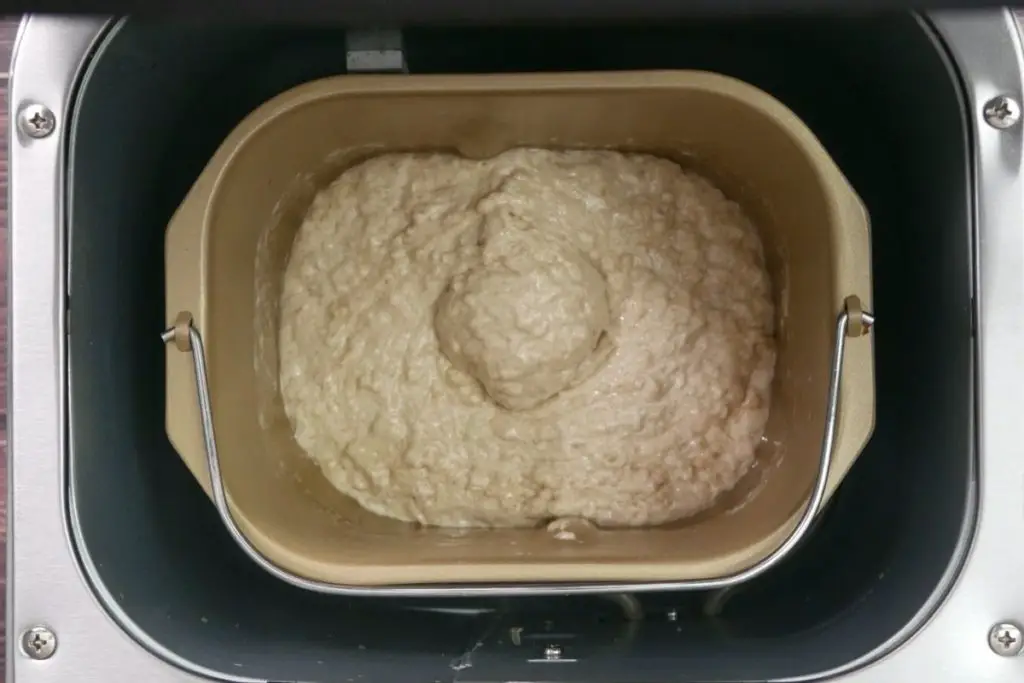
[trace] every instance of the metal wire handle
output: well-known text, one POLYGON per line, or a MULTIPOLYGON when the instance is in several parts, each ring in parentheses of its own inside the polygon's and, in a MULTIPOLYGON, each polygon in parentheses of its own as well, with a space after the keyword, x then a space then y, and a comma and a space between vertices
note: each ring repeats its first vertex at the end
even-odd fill
POLYGON ((163 332, 161 338, 165 344, 173 342, 181 352, 190 352, 192 357, 208 468, 214 503, 221 519, 236 544, 255 562, 270 574, 297 587, 321 593, 358 596, 449 597, 630 593, 678 590, 712 590, 736 585, 764 573, 783 559, 803 538, 818 512, 824 499, 833 453, 837 427, 841 378, 847 338, 863 336, 869 332, 875 321, 873 314, 863 310, 857 296, 851 296, 846 299, 843 311, 837 316, 826 411, 826 418, 818 470, 810 498, 798 522, 788 537, 771 553, 752 566, 728 576, 705 579, 635 583, 627 582, 500 584, 477 585, 453 584, 415 584, 372 587, 339 585, 301 577, 276 565, 255 548, 238 527, 230 511, 221 473, 215 435, 203 339, 195 327, 190 312, 179 313, 174 325, 163 332))

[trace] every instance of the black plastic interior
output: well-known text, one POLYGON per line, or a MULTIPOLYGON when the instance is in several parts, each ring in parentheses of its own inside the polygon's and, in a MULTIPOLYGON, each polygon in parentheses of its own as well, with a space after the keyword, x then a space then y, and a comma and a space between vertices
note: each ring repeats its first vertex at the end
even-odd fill
POLYGON ((646 617, 630 622, 615 601, 596 597, 419 600, 330 597, 304 592, 265 575, 233 546, 212 508, 169 444, 164 431, 163 236, 168 218, 223 137, 252 109, 272 96, 304 81, 345 72, 343 29, 124 22, 100 46, 80 93, 71 141, 69 193, 71 494, 81 540, 79 550, 94 566, 93 579, 124 618, 175 656, 212 671, 279 681, 575 681, 621 683, 648 681, 724 681, 812 676, 842 666, 885 644, 923 608, 955 557, 970 511, 973 461, 972 210, 969 141, 956 77, 924 22, 910 15, 864 17, 771 19, 609 27, 410 30, 404 37, 411 72, 438 72, 700 68, 731 74, 761 87, 785 102, 814 130, 864 199, 873 218, 878 424, 873 438, 807 543, 781 567, 726 596, 712 596, 720 609, 708 615, 708 594, 678 593, 638 596, 646 617), (541 662, 547 645, 560 645, 568 663, 541 662))
POLYGON ((402 23, 433 24, 469 23, 498 25, 549 18, 572 20, 582 16, 613 20, 642 18, 654 21, 670 20, 696 16, 763 15, 771 13, 819 11, 842 12, 876 12, 881 10, 928 9, 981 9, 1000 8, 1006 5, 995 0, 793 0, 593 0, 506 0, 502 2, 467 2, 463 0, 387 0, 335 0, 331 2, 320 0, 3 0, 4 13, 11 16, 27 13, 52 14, 72 14, 89 13, 101 16, 154 15, 220 21, 227 17, 267 21, 343 22, 365 26, 402 23))

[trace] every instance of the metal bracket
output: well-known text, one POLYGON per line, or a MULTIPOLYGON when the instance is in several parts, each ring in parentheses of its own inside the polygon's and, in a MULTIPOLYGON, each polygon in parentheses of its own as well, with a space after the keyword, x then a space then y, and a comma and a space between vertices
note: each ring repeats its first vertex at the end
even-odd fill
POLYGON ((400 30, 351 30, 346 33, 346 68, 349 73, 408 73, 403 47, 403 39, 400 30))

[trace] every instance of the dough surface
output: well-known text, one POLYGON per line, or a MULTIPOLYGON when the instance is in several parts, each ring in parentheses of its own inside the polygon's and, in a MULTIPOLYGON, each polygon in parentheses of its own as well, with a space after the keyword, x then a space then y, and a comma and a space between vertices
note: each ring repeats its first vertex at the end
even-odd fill
POLYGON ((349 169, 314 199, 294 242, 283 281, 279 346, 281 395, 298 444, 315 460, 333 485, 376 514, 438 526, 530 526, 555 518, 580 517, 608 526, 640 526, 682 519, 707 508, 750 469, 767 420, 775 359, 771 290, 757 231, 739 207, 702 177, 654 156, 606 151, 515 149, 481 162, 443 154, 391 154, 375 157, 349 169))

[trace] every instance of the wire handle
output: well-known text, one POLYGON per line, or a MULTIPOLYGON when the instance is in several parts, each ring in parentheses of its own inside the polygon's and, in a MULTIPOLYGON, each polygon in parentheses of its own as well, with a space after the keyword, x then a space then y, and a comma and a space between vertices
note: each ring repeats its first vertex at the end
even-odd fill
POLYGON ((858 297, 850 296, 845 299, 843 311, 837 316, 826 410, 826 418, 818 469, 810 498, 797 523, 787 538, 771 553, 752 566, 727 576, 705 579, 654 582, 493 584, 483 585, 433 585, 415 584, 372 587, 339 585, 302 577, 280 567, 264 556, 240 530, 231 513, 221 473, 216 441, 203 339, 189 312, 178 313, 174 324, 161 334, 164 344, 173 343, 181 352, 191 352, 208 469, 214 503, 221 519, 234 541, 249 557, 266 571, 289 584, 319 593, 364 596, 442 597, 589 594, 719 589, 739 584, 758 576, 777 564, 797 546, 809 529, 824 501, 835 442, 838 420, 840 388, 847 339, 864 336, 869 333, 875 322, 874 314, 864 310, 858 297))

